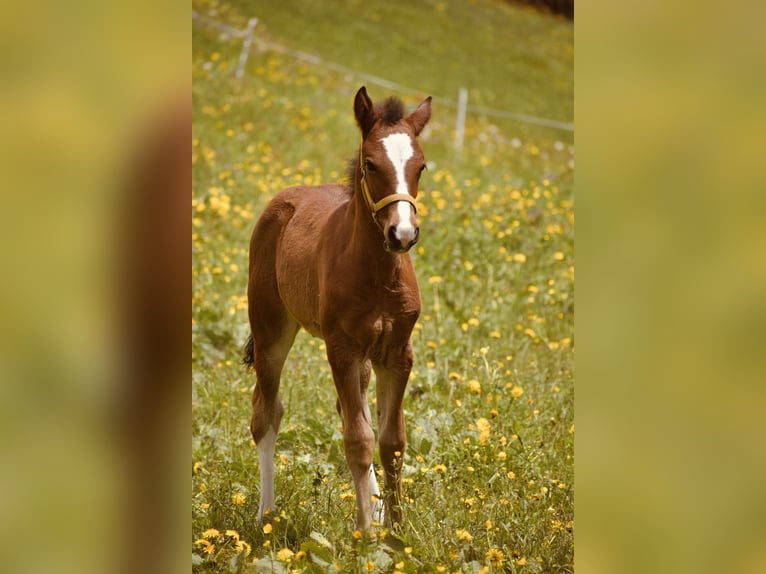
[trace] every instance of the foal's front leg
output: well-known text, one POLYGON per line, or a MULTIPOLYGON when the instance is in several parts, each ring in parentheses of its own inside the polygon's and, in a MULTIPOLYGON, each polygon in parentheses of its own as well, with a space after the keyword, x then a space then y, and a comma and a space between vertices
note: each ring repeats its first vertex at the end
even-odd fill
POLYGON ((385 503, 389 521, 392 527, 402 523, 403 513, 401 508, 402 498, 401 472, 406 444, 406 432, 403 411, 403 399, 413 362, 412 346, 408 343, 397 358, 388 365, 375 366, 377 382, 376 387, 380 459, 385 471, 385 503))
POLYGON ((327 354, 332 370, 338 398, 343 425, 344 446, 347 462, 353 478, 355 486, 357 511, 356 528, 363 532, 369 532, 371 528, 370 472, 373 460, 374 444, 374 434, 367 405, 366 390, 362 391, 360 377, 366 367, 363 356, 353 350, 354 346, 348 340, 327 341, 327 354))

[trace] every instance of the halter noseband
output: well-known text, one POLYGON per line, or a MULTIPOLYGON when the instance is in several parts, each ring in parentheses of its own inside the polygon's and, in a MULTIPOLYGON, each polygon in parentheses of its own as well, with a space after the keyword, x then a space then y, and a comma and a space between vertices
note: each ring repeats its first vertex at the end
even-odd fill
POLYGON ((361 176, 361 186, 367 204, 371 212, 374 221, 379 225, 377 218, 377 213, 386 206, 397 201, 406 201, 411 204, 417 214, 417 205, 415 199, 408 194, 401 194, 397 193, 386 196, 377 202, 374 202, 367 183, 362 151, 363 139, 359 149, 359 160, 361 176))

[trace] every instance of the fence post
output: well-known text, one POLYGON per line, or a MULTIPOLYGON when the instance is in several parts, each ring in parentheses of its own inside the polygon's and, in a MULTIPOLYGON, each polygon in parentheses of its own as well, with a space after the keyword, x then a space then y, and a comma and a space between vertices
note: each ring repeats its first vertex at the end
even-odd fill
POLYGON ((456 120, 455 151, 456 158, 460 159, 462 151, 464 137, 466 112, 468 93, 467 88, 461 87, 459 92, 457 116, 456 120))
POLYGON ((235 75, 237 78, 241 78, 244 74, 244 70, 248 57, 250 48, 253 38, 253 32, 258 20, 257 18, 250 18, 245 32, 242 49, 235 75))

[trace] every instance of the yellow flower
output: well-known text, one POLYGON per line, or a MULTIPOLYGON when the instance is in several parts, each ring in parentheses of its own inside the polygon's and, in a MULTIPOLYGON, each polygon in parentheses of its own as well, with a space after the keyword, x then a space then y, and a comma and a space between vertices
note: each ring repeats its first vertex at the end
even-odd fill
POLYGON ((282 548, 284 549, 279 550, 276 555, 278 560, 284 562, 289 562, 294 557, 294 553, 291 549, 287 548, 282 548))
POLYGON ((199 461, 198 461, 194 463, 193 468, 193 473, 196 474, 197 474, 202 465, 203 464, 199 461))
POLYGON ((199 539, 194 542, 195 545, 203 547, 203 551, 208 554, 212 554, 215 550, 215 545, 211 543, 205 539, 199 539))
POLYGON ((518 565, 522 566, 526 564, 526 558, 524 557, 522 557, 515 561, 517 565, 518 565))
POLYGON ((231 499, 232 503, 238 506, 243 506, 246 500, 246 496, 242 493, 234 493, 231 497, 231 499))
POLYGON ((369 572, 373 572, 375 568, 375 566, 374 562, 370 561, 369 560, 366 564, 366 570, 369 572))
POLYGON ((473 540, 472 536, 467 530, 463 529, 458 529, 454 532, 459 540, 467 541, 469 542, 473 540))
POLYGON ((524 392, 523 388, 517 385, 514 385, 511 390, 511 393, 510 393, 513 398, 518 398, 522 396, 524 392))
POLYGON ((225 530, 225 535, 234 538, 235 540, 239 540, 239 534, 237 531, 230 529, 225 530))
POLYGON ((491 433, 491 426, 489 422, 486 418, 482 417, 476 421, 476 425, 479 432, 479 443, 484 444, 489 437, 491 433))
POLYGON ((470 379, 467 384, 468 386, 468 390, 470 394, 481 394, 481 386, 478 380, 474 379, 470 379))
POLYGON ((486 552, 485 556, 492 566, 498 568, 502 567, 504 557, 503 553, 500 549, 496 548, 491 548, 486 552))
POLYGON ((264 525, 262 529, 265 534, 269 534, 272 532, 273 528, 273 526, 269 523, 268 523, 264 525))
POLYGON ((238 540, 235 547, 236 548, 238 552, 244 552, 244 556, 247 557, 251 552, 251 547, 247 542, 240 540, 238 540))
POLYGON ((220 532, 217 529, 211 528, 203 532, 202 537, 206 539, 220 536, 220 532))
POLYGON ((513 261, 517 262, 522 263, 526 261, 526 257, 524 254, 520 253, 514 253, 512 257, 513 261))
POLYGON ((429 281, 430 284, 437 284, 442 282, 443 280, 441 276, 435 275, 433 276, 431 276, 428 281, 429 281))
POLYGON ((565 257, 563 253, 559 251, 554 254, 554 259, 557 261, 562 261, 564 258, 565 257))

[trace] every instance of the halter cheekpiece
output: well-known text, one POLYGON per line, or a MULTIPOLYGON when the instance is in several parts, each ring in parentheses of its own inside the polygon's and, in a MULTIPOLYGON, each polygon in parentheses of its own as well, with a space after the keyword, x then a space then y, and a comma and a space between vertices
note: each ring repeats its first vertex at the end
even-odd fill
POLYGON ((415 200, 410 194, 391 194, 386 196, 377 202, 374 202, 367 183, 362 149, 363 145, 363 138, 359 150, 359 161, 361 176, 361 185, 364 197, 372 215, 374 221, 378 224, 377 213, 386 206, 397 201, 406 201, 411 204, 417 214, 417 205, 415 200))

